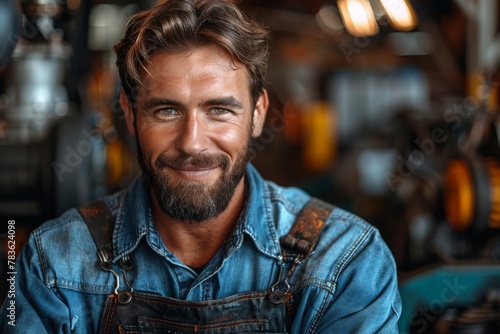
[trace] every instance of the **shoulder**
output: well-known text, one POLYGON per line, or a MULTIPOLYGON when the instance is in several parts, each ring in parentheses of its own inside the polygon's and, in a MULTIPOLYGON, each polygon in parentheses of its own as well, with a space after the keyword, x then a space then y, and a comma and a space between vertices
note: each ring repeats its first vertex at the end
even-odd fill
POLYGON ((381 288, 376 285, 390 285, 391 295, 395 293, 397 278, 397 273, 393 255, 377 229, 363 219, 356 215, 340 208, 335 208, 326 221, 313 254, 303 265, 303 271, 304 275, 294 282, 302 287, 313 285, 317 286, 332 295, 338 296, 346 291, 357 293, 362 290, 365 295, 379 295, 381 288))
POLYGON ((372 225, 360 217, 352 213, 341 208, 336 207, 331 213, 326 221, 321 234, 316 251, 318 257, 332 260, 333 270, 329 273, 333 280, 344 271, 347 266, 369 265, 368 263, 359 263, 367 261, 386 252, 386 246, 380 235, 379 231, 372 225), (366 260, 362 260, 364 253, 370 253, 366 260))
MULTIPOLYGON (((361 253, 370 252, 374 256, 366 256, 366 262, 374 257, 384 255, 389 261, 393 260, 378 230, 368 222, 354 213, 347 211, 332 204, 319 200, 322 205, 320 210, 329 210, 319 237, 318 243, 315 249, 312 260, 315 273, 325 279, 334 280, 346 267, 356 260, 361 261, 361 253)), ((286 235, 307 203, 311 200, 311 196, 302 190, 294 187, 282 187, 270 182, 266 182, 266 188, 270 201, 275 222, 279 236, 286 235)))
MULTIPOLYGON (((97 257, 96 252, 96 247, 88 228, 76 207, 68 210, 56 218, 45 222, 33 230, 21 253, 21 260, 26 269, 34 273, 42 279, 47 286, 54 286, 83 289, 80 285, 85 281, 85 273, 96 264, 97 257)), ((113 214, 116 214, 120 193, 104 198, 105 203, 109 206, 113 214)))
MULTIPOLYGON (((66 246, 71 245, 72 242, 77 241, 88 234, 89 237, 88 229, 82 217, 77 208, 71 208, 63 213, 58 217, 44 222, 31 233, 34 238, 39 242, 51 243, 52 241, 66 246)), ((119 192, 102 199, 110 209, 114 217, 117 212, 122 194, 123 193, 119 192)))
MULTIPOLYGON (((331 211, 328 215, 323 226, 315 252, 314 256, 324 264, 333 265, 339 272, 354 258, 360 253, 371 247, 385 249, 386 246, 377 229, 367 221, 355 214, 338 207, 333 204, 321 201, 324 207, 328 207, 331 211)), ((277 232, 280 237, 286 235, 292 227, 301 211, 311 198, 311 196, 301 189, 293 187, 285 187, 277 185, 267 180, 264 187, 264 197, 268 198, 268 211, 272 218, 276 227, 277 232)))
MULTIPOLYGON (((360 314, 369 308, 379 321, 366 324, 371 328, 369 332, 380 332, 380 328, 392 328, 396 326, 400 310, 400 302, 397 286, 397 273, 393 256, 376 227, 357 215, 328 203, 323 204, 331 209, 324 222, 316 247, 310 257, 299 263, 288 282, 296 297, 296 315, 301 321, 293 325, 298 326, 302 323, 316 324, 321 332, 329 332, 334 328, 353 328, 359 323, 366 321, 366 317, 359 318, 351 315, 360 314), (319 312, 311 312, 311 307, 319 312)), ((298 216, 311 197, 300 189, 282 187, 266 181, 265 191, 269 197, 270 206, 274 208, 275 223, 279 225, 279 235, 283 236, 291 229, 298 216)))
MULTIPOLYGON (((271 211, 279 211, 282 213, 290 214, 294 220, 306 203, 311 199, 311 196, 302 189, 295 187, 287 187, 279 185, 271 181, 265 180, 263 188, 263 194, 266 201, 266 205, 269 206, 271 211)), ((283 224, 283 219, 279 219, 281 224, 283 224)))
MULTIPOLYGON (((321 238, 339 238, 341 237, 356 238, 378 233, 377 229, 362 218, 331 203, 326 202, 320 199, 316 198, 322 205, 321 206, 330 210, 325 222, 321 238)), ((283 223, 283 219, 278 219, 280 224, 286 223, 280 229, 287 231, 292 227, 298 215, 312 198, 308 193, 301 189, 296 187, 284 187, 276 184, 270 181, 266 181, 264 189, 265 195, 268 199, 274 213, 282 211, 281 216, 285 213, 292 216, 283 223)))

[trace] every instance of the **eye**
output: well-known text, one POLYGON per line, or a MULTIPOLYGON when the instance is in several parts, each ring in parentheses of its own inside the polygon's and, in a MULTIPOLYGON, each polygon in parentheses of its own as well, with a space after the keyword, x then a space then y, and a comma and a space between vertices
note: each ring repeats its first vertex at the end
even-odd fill
POLYGON ((214 107, 210 109, 210 113, 214 115, 224 115, 230 112, 229 111, 229 110, 222 108, 214 107))
POLYGON ((178 115, 178 111, 176 109, 172 108, 162 108, 164 109, 157 110, 155 113, 160 117, 172 117, 178 115))

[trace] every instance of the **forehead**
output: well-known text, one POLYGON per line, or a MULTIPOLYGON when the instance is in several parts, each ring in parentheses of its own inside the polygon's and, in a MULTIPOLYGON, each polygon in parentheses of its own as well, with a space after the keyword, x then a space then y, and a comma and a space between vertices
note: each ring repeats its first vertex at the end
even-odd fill
POLYGON ((242 94, 249 95, 250 94, 248 74, 244 64, 234 61, 224 50, 217 46, 213 45, 205 45, 181 52, 172 53, 162 52, 157 53, 151 57, 149 62, 142 72, 142 76, 143 86, 138 90, 142 90, 142 96, 145 97, 158 91, 174 93, 193 93, 193 89, 197 90, 200 94, 206 91, 205 93, 219 89, 223 89, 242 94))

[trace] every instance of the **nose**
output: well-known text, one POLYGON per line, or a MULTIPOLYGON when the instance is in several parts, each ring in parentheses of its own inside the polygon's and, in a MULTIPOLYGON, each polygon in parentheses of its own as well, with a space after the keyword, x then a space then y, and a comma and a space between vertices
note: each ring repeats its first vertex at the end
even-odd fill
POLYGON ((207 137, 206 128, 203 122, 202 117, 195 112, 187 112, 185 116, 181 122, 178 136, 176 142, 176 148, 183 153, 189 156, 192 156, 202 152, 207 148, 207 137))

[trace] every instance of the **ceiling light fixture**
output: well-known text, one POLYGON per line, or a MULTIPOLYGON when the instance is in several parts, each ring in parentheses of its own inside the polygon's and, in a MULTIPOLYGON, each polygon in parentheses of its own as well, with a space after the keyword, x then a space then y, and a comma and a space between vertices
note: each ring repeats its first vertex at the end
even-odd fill
POLYGON ((406 0, 379 0, 384 10, 391 25, 396 29, 402 31, 407 31, 411 30, 417 26, 418 20, 417 16, 411 4, 406 0))
POLYGON ((368 0, 339 0, 337 4, 346 29, 349 33, 355 36, 362 37, 374 35, 379 32, 375 16, 372 8, 368 0))

